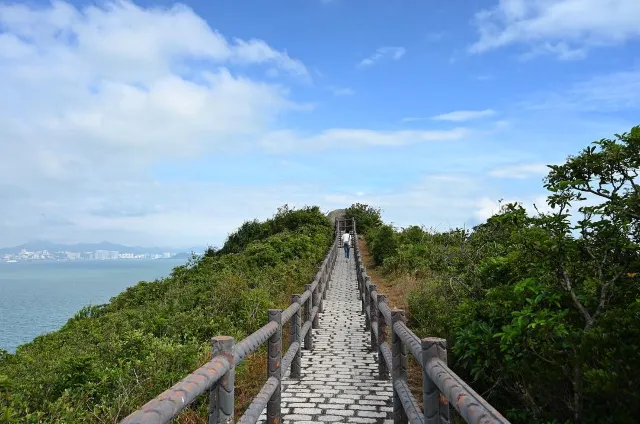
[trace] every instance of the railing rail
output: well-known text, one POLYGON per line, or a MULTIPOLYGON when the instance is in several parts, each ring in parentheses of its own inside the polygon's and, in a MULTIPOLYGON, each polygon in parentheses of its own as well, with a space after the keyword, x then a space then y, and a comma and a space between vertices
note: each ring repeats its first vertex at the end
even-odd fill
MULTIPOLYGON (((209 395, 209 424, 226 424, 234 422, 234 390, 235 368, 238 364, 262 345, 268 343, 267 381, 238 422, 245 424, 255 423, 266 406, 267 410, 267 424, 273 424, 282 422, 280 406, 281 380, 290 368, 290 378, 301 378, 301 349, 313 349, 312 331, 319 326, 318 313, 323 311, 323 304, 338 251, 341 235, 337 220, 334 227, 334 240, 327 254, 311 284, 306 285, 304 293, 292 295, 290 306, 283 310, 269 310, 269 322, 259 329, 235 345, 233 337, 223 336, 212 337, 212 359, 207 363, 121 421, 121 424, 154 424, 167 423, 177 416, 198 397, 208 391, 209 395), (290 321, 290 343, 286 353, 282 355, 282 334, 283 326, 290 321)), ((355 231, 355 221, 351 228, 355 231)))
MULTIPOLYGON (((365 321, 366 330, 371 332, 371 349, 378 352, 378 379, 388 379, 390 370, 393 390, 393 409, 394 423, 449 424, 449 404, 453 405, 467 423, 478 424, 510 424, 505 418, 448 367, 447 360, 446 340, 439 338, 426 338, 421 340, 407 327, 404 311, 399 309, 392 309, 388 306, 386 296, 379 294, 366 271, 357 242, 354 220, 353 225, 354 257, 356 264, 358 289, 365 321), (408 371, 407 350, 421 366, 422 370, 424 412, 420 411, 419 407, 408 386, 408 371), (389 328, 390 332, 390 346, 388 340, 389 328)), ((337 228, 348 228, 344 225, 337 228)))

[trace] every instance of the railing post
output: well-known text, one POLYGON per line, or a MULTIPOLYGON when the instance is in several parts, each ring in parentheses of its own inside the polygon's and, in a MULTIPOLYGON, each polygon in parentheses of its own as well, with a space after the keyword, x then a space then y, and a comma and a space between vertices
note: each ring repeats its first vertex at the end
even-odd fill
POLYGON ((221 379, 213 385, 209 393, 210 398, 209 409, 209 424, 226 424, 230 422, 234 422, 234 383, 235 377, 234 354, 234 338, 227 336, 216 336, 211 339, 212 349, 212 358, 222 355, 228 360, 231 366, 221 379))
POLYGON ((361 301, 362 299, 362 288, 364 280, 365 268, 363 265, 361 260, 359 260, 358 270, 359 270, 357 277, 358 285, 358 297, 361 301))
MULTIPOLYGON (((312 292, 309 298, 305 301, 304 310, 304 314, 303 325, 310 321, 312 308, 313 308, 312 301, 313 296, 312 292)), ((304 348, 308 350, 313 349, 312 328, 310 327, 305 336, 304 343, 304 348)), ((311 291, 311 285, 305 285, 305 291, 311 291)))
POLYGON ((377 321, 378 312, 377 303, 377 298, 375 299, 372 298, 372 293, 377 290, 376 284, 371 284, 369 290, 369 297, 370 309, 369 307, 370 314, 370 318, 371 326, 370 324, 371 332, 370 330, 371 342, 371 351, 374 352, 376 351, 376 345, 377 335, 373 323, 377 321))
POLYGON ((371 327, 370 324, 370 317, 368 317, 365 311, 370 311, 370 285, 371 277, 367 276, 364 283, 364 287, 363 294, 364 298, 363 305, 363 311, 365 314, 365 327, 366 331, 369 331, 371 327))
POLYGON ((329 265, 327 263, 327 268, 324 269, 322 275, 321 279, 323 282, 322 299, 325 300, 326 298, 329 280, 329 274, 328 269, 329 265))
POLYGON ((282 329, 281 310, 269 309, 269 322, 274 321, 279 325, 276 333, 269 338, 268 345, 268 357, 267 361, 268 373, 267 378, 276 377, 278 380, 278 384, 273 394, 269 400, 267 406, 267 424, 279 424, 281 421, 281 372, 282 342, 282 329))
POLYGON ((424 407, 424 418, 425 424, 448 424, 450 417, 449 403, 444 395, 440 393, 436 385, 428 375, 426 368, 429 361, 433 359, 439 359, 447 364, 447 354, 446 339, 436 338, 426 338, 421 340, 422 356, 423 403, 424 407))
POLYGON ((395 386, 395 382, 399 380, 407 381, 407 374, 408 362, 406 352, 406 347, 393 328, 396 322, 405 322, 405 315, 403 310, 395 309, 392 312, 392 381, 393 391, 393 414, 394 424, 404 424, 408 423, 408 418, 405 411, 395 386))
MULTIPOLYGON (((320 274, 318 278, 318 283, 316 287, 317 301, 318 309, 318 313, 320 313, 324 312, 324 300, 323 293, 324 289, 322 276, 320 274)), ((317 318, 318 314, 316 314, 317 318)))
POLYGON ((377 311, 378 333, 378 378, 381 380, 388 380, 388 368, 383 355, 381 347, 382 343, 386 342, 387 337, 387 326, 386 321, 380 310, 380 304, 387 302, 387 296, 379 294, 377 296, 377 311))
POLYGON ((290 344, 298 342, 299 346, 295 355, 291 363, 290 374, 290 378, 297 379, 301 377, 301 350, 302 346, 301 333, 301 312, 302 306, 300 300, 301 296, 295 293, 291 298, 291 304, 298 304, 301 306, 298 310, 292 317, 290 323, 290 344))
POLYGON ((313 301, 312 306, 314 307, 318 306, 318 310, 313 319, 312 324, 312 328, 314 329, 318 329, 319 327, 319 314, 321 306, 320 305, 321 302, 319 294, 318 295, 320 285, 318 281, 318 283, 312 293, 312 297, 313 301))

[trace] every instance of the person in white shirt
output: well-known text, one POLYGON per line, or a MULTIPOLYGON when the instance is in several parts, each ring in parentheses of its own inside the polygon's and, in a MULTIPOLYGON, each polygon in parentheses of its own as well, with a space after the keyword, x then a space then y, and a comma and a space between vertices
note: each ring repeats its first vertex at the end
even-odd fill
POLYGON ((349 252, 350 248, 351 236, 349 232, 345 232, 342 237, 343 244, 345 255, 346 260, 350 259, 349 258, 349 252))

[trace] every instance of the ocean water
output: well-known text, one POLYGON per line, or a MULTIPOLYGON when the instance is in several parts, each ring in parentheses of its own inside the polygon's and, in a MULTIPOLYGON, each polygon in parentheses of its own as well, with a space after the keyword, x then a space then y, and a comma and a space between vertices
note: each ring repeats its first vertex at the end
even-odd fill
POLYGON ((169 275, 174 267, 184 264, 187 260, 143 260, 91 261, 87 260, 68 262, 28 262, 8 263, 0 262, 0 348, 13 353, 18 345, 31 341, 35 337, 58 329, 81 308, 90 304, 96 305, 105 303, 128 287, 132 286, 143 280, 149 281, 169 275))

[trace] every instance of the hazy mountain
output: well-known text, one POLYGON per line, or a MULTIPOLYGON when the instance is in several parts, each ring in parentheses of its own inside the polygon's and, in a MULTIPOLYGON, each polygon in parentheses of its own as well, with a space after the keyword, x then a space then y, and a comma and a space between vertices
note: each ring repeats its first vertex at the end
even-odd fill
POLYGON ((202 247, 198 248, 173 248, 130 246, 126 246, 105 241, 98 243, 87 243, 65 244, 56 243, 44 240, 34 240, 14 247, 0 248, 0 254, 14 254, 18 253, 23 249, 30 251, 38 251, 47 250, 51 252, 60 251, 83 252, 92 252, 98 250, 118 251, 121 253, 129 253, 140 254, 144 253, 157 254, 161 254, 165 252, 189 252, 194 251, 198 253, 204 252, 206 248, 202 247))

